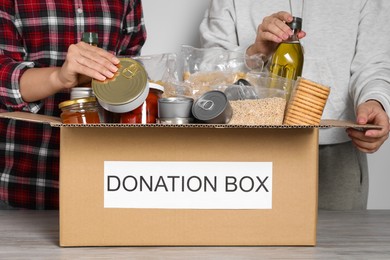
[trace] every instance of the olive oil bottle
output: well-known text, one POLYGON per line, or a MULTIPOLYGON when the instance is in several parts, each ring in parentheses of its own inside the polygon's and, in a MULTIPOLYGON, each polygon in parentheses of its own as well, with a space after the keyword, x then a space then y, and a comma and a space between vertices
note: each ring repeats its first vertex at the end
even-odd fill
MULTIPOLYGON (((292 81, 295 80, 302 75, 302 71, 304 62, 304 55, 303 48, 298 38, 298 34, 301 30, 302 26, 302 19, 298 17, 294 17, 292 22, 286 24, 292 29, 293 33, 288 39, 280 43, 272 57, 270 68, 270 73, 280 77, 282 77, 292 81)), ((286 91, 287 96, 290 97, 291 88, 291 84, 288 84, 286 91)))

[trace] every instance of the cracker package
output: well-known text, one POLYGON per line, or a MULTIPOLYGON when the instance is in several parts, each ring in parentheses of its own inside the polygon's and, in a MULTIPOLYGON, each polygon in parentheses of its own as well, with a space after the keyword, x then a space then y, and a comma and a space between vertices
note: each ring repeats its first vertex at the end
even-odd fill
POLYGON ((326 86, 320 84, 304 78, 299 78, 297 81, 287 108, 285 117, 284 122, 285 125, 319 125, 322 117, 323 111, 330 93, 330 88, 326 86))

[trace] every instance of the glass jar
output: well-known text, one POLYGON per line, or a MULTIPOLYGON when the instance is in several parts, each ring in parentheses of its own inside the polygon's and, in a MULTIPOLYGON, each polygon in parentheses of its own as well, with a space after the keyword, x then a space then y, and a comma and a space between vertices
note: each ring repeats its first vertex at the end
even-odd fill
POLYGON ((161 98, 164 91, 164 87, 158 84, 154 83, 149 83, 149 92, 147 97, 143 104, 138 107, 130 112, 122 113, 121 116, 120 123, 133 124, 140 123, 144 124, 151 123, 156 123, 158 116, 158 99, 161 98))
POLYGON ((99 110, 97 102, 95 97, 89 97, 83 98, 74 99, 62 102, 59 105, 59 107, 62 111, 61 116, 62 123, 67 124, 83 124, 96 123, 100 123, 99 110))

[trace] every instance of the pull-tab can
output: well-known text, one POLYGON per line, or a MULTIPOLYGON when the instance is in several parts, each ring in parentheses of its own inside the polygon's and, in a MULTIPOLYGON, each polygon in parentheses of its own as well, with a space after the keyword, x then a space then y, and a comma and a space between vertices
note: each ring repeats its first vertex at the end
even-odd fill
POLYGON ((149 92, 148 76, 144 67, 138 62, 130 58, 120 58, 119 69, 113 78, 102 81, 92 80, 92 85, 93 91, 101 106, 107 110, 116 113, 123 113, 131 111, 140 106, 146 99, 149 92))
POLYGON ((214 124, 227 124, 231 120, 233 113, 232 108, 224 92, 218 91, 210 91, 205 93, 197 99, 194 103, 192 107, 192 113, 195 118, 202 122, 214 124))

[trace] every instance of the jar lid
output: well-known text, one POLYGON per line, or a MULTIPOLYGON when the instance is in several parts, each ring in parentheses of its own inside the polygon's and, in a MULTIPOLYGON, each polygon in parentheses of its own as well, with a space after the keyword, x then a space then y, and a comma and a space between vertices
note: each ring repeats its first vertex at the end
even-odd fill
POLYGON ((70 106, 76 104, 82 104, 87 103, 96 102, 96 98, 94 97, 89 97, 85 98, 78 98, 65 101, 62 102, 57 106, 61 109, 65 107, 70 106))
POLYGON ((229 122, 232 116, 232 109, 228 100, 224 92, 218 91, 210 91, 205 93, 196 100, 192 107, 192 113, 195 118, 199 120, 207 123, 220 124, 225 124, 229 122))
POLYGON ((71 89, 70 98, 70 99, 83 98, 90 97, 94 96, 94 94, 91 87, 75 87, 71 89))
POLYGON ((149 88, 152 89, 156 89, 162 91, 163 93, 165 89, 164 88, 162 85, 155 83, 149 82, 149 88))
POLYGON ((142 104, 145 100, 149 91, 148 77, 145 69, 140 63, 130 58, 120 58, 120 62, 118 65, 118 70, 113 77, 104 81, 92 80, 92 85, 93 91, 100 104, 109 111, 121 113, 130 111, 142 104))

